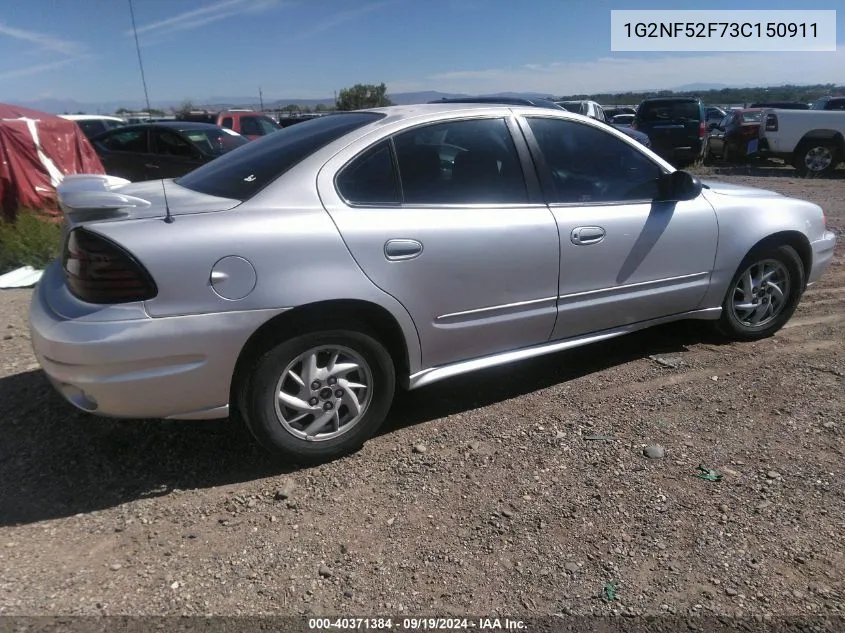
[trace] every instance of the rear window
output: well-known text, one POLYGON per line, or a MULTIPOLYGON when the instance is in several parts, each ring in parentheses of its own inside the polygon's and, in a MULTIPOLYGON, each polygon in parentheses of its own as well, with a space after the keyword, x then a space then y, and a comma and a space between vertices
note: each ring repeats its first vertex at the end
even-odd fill
POLYGON ((370 112, 351 112, 316 118, 284 129, 251 142, 196 169, 177 181, 179 185, 198 192, 232 199, 247 200, 301 161, 323 147, 352 131, 383 118, 385 114, 370 112))
POLYGON ((745 112, 741 114, 741 123, 760 123, 762 120, 762 114, 761 110, 760 112, 745 112))
POLYGON ((696 101, 657 100, 641 103, 636 116, 642 121, 697 121, 701 120, 701 105, 696 101))

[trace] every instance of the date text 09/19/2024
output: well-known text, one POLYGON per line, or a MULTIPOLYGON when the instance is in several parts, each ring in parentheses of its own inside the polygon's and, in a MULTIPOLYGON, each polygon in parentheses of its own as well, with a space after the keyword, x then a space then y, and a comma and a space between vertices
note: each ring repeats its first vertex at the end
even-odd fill
POLYGON ((412 618, 309 618, 307 624, 308 630, 315 631, 350 630, 390 630, 394 629, 412 631, 438 630, 442 631, 473 630, 507 630, 518 631, 527 629, 524 620, 505 618, 412 618))

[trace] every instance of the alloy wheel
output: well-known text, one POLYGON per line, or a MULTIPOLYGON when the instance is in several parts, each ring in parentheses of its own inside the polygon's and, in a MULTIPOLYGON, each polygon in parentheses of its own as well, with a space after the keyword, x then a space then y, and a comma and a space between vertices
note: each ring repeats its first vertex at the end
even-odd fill
POLYGON ((809 172, 821 172, 829 168, 833 160, 833 151, 829 147, 821 145, 813 147, 807 151, 804 157, 804 164, 809 172))
POLYGON ((786 305, 790 292, 790 275, 785 266, 775 259, 767 259, 750 265, 739 277, 733 289, 731 307, 735 318, 743 325, 750 328, 762 328, 778 317, 786 305))
POLYGON ((278 381, 276 389, 275 408, 279 423, 290 433, 296 437, 307 441, 326 441, 347 433, 359 423, 366 413, 371 400, 373 384, 373 374, 368 364, 361 355, 346 347, 333 345, 313 348, 301 354, 288 364, 278 381))

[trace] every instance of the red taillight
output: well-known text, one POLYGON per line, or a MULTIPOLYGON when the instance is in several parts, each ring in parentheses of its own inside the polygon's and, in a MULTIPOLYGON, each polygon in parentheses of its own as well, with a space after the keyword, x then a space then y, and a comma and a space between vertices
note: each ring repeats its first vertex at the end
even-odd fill
POLYGON ((706 135, 706 125, 705 121, 701 121, 699 127, 699 138, 704 138, 706 135))
POLYGON ((147 271, 133 256, 112 241, 84 229, 74 229, 68 236, 63 255, 63 264, 67 285, 72 294, 86 302, 99 304, 122 303, 146 300, 156 296, 157 288, 147 271))
POLYGON ((776 113, 770 113, 766 115, 765 122, 765 131, 778 131, 778 119, 776 113))

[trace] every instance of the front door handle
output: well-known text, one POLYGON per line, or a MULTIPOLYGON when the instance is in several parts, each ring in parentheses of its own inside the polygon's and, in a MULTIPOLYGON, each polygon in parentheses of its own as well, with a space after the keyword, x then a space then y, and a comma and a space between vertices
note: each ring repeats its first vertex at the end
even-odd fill
POLYGON ((394 261, 398 261, 412 259, 420 255, 423 250, 423 246, 421 242, 411 239, 391 239, 386 242, 384 246, 384 253, 387 260, 394 261))
POLYGON ((145 168, 152 169, 159 169, 160 167, 158 164, 148 163, 144 165, 145 168))
POLYGON ((587 226, 585 227, 577 227, 571 231, 570 239, 573 244, 580 245, 585 245, 596 244, 602 241, 606 235, 606 231, 602 227, 592 226, 587 226))

